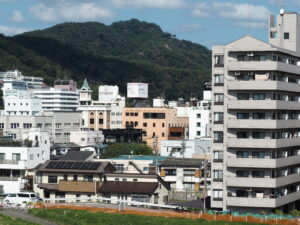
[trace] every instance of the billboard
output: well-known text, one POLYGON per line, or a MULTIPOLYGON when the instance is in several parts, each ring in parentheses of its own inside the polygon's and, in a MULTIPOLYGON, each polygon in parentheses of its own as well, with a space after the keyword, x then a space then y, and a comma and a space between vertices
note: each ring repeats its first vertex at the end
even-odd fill
POLYGON ((212 90, 212 82, 210 81, 205 81, 204 84, 204 90, 212 90))
POLYGON ((148 84, 146 83, 127 83, 127 97, 130 98, 148 98, 148 84))

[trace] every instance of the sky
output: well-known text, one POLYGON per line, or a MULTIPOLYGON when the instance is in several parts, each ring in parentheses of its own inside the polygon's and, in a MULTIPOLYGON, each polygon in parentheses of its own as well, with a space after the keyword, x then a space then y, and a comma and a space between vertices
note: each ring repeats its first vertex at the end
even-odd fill
POLYGON ((0 33, 10 36, 28 31, 47 28, 59 23, 68 22, 76 22, 97 21, 108 25, 116 21, 125 20, 135 18, 144 21, 158 24, 164 32, 168 32, 174 35, 178 38, 187 40, 198 43, 210 48, 214 45, 224 45, 245 35, 249 34, 262 40, 266 41, 267 37, 268 19, 270 14, 278 14, 280 9, 283 8, 287 11, 291 11, 300 12, 300 0, 0 0, 0 33))

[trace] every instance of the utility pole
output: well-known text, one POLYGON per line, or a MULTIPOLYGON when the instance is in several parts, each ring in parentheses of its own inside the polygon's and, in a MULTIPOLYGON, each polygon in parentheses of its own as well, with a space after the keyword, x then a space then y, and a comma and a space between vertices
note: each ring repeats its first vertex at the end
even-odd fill
POLYGON ((198 147, 203 151, 204 157, 204 202, 203 200, 204 206, 204 211, 206 211, 206 204, 207 190, 207 186, 206 188, 207 184, 207 159, 205 150, 200 146, 198 147))
POLYGON ((153 148, 155 152, 156 156, 156 174, 158 174, 158 137, 155 135, 154 134, 153 141, 153 148))
POLYGON ((186 158, 184 156, 186 148, 186 144, 185 140, 182 140, 181 146, 182 144, 182 149, 181 154, 182 152, 182 158, 186 158))

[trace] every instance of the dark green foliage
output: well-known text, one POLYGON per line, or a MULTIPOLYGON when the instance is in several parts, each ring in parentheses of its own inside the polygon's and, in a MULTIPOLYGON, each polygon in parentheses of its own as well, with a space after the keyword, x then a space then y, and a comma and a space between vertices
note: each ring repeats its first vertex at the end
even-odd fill
POLYGON ((3 147, 3 146, 8 147, 22 147, 22 143, 21 141, 9 140, 0 140, 0 146, 3 147))
POLYGON ((176 99, 180 97, 187 99, 191 96, 201 98, 203 81, 210 80, 211 54, 210 50, 201 45, 186 41, 176 39, 169 34, 162 31, 158 25, 133 20, 114 23, 109 26, 97 22, 79 23, 68 23, 60 24, 50 28, 27 33, 10 38, 0 35, 0 71, 12 69, 19 69, 26 75, 43 76, 47 84, 52 85, 55 79, 75 79, 80 85, 86 76, 94 92, 92 96, 96 97, 98 84, 119 85, 121 93, 126 94, 126 82, 144 82, 149 83, 149 96, 154 97, 163 95, 168 99, 176 99))
POLYGON ((209 221, 201 219, 194 219, 172 218, 165 218, 152 216, 128 215, 124 215, 108 213, 104 213, 98 212, 99 213, 94 213, 83 211, 76 210, 58 209, 31 209, 30 213, 39 217, 55 222, 59 224, 70 225, 91 225, 89 224, 98 225, 96 224, 103 225, 158 225, 156 224, 163 225, 205 225, 209 224, 214 225, 260 225, 257 223, 248 223, 216 221, 209 221))
POLYGON ((145 144, 135 143, 116 143, 108 146, 108 148, 106 148, 104 153, 101 156, 101 158, 111 158, 116 157, 122 155, 152 155, 154 150, 145 144))

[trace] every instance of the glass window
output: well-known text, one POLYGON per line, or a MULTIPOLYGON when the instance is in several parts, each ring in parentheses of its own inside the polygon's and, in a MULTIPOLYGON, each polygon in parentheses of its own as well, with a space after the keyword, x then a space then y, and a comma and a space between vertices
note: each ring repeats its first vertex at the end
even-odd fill
POLYGON ((214 122, 217 123, 215 122, 219 123, 222 123, 224 119, 224 113, 222 112, 215 112, 214 115, 214 122))
POLYGON ((252 132, 252 138, 255 139, 264 139, 265 137, 265 132, 252 132))
POLYGON ((218 199, 222 199, 223 197, 223 190, 218 190, 214 189, 213 192, 213 198, 214 200, 218 199))
POLYGON ((214 161, 222 161, 223 159, 223 151, 215 151, 213 152, 214 156, 214 161))
POLYGON ((265 113, 253 113, 252 115, 253 119, 265 119, 266 116, 265 113))
POLYGON ((78 179, 78 175, 73 175, 73 181, 77 181, 78 179))
POLYGON ((249 100, 249 93, 237 93, 237 99, 240 100, 249 100))
POLYGON ((197 127, 201 127, 201 123, 199 122, 197 122, 197 127))
POLYGON ((237 170, 236 172, 236 176, 239 177, 249 177, 249 171, 241 170, 237 170))
POLYGON ((224 65, 224 55, 215 55, 214 58, 215 63, 214 61, 214 63, 216 67, 223 67, 224 65))
POLYGON ((214 83, 217 84, 224 84, 224 75, 222 74, 215 74, 214 77, 214 83))
POLYGON ((12 156, 12 160, 14 160, 19 161, 20 159, 20 153, 13 153, 12 156))
POLYGON ((0 160, 5 160, 5 153, 0 153, 0 160))
POLYGON ((84 177, 84 181, 92 182, 93 180, 93 175, 84 175, 83 179, 84 177))
POLYGON ((261 151, 256 151, 252 152, 252 158, 265 158, 265 152, 261 151))
POLYGON ((223 179, 223 171, 221 170, 214 170, 213 173, 213 179, 216 181, 222 181, 223 179))
POLYGON ((284 35, 284 39, 289 39, 289 32, 285 32, 284 35))
POLYGON ((219 132, 214 132, 214 142, 218 143, 222 143, 223 141, 223 132, 221 132, 217 131, 219 132))
POLYGON ((254 93, 253 96, 253 100, 265 100, 265 93, 254 93))
POLYGON ((249 138, 248 133, 249 132, 237 132, 237 138, 249 138))
POLYGON ((201 118, 201 114, 199 112, 197 115, 197 118, 201 118))
POLYGON ((68 180, 68 175, 66 174, 63 175, 63 180, 66 181, 68 180))
POLYGON ((264 178, 265 176, 265 171, 252 171, 252 177, 259 178, 264 178))
POLYGON ((237 119, 249 119, 249 113, 237 113, 237 119))
POLYGON ((57 183, 57 176, 48 176, 48 183, 57 183))
POLYGON ((237 158, 249 158, 249 152, 245 151, 237 151, 236 156, 237 154, 237 158))
POLYGON ((216 94, 214 94, 214 99, 215 103, 223 103, 224 101, 224 95, 220 93, 216 94))

